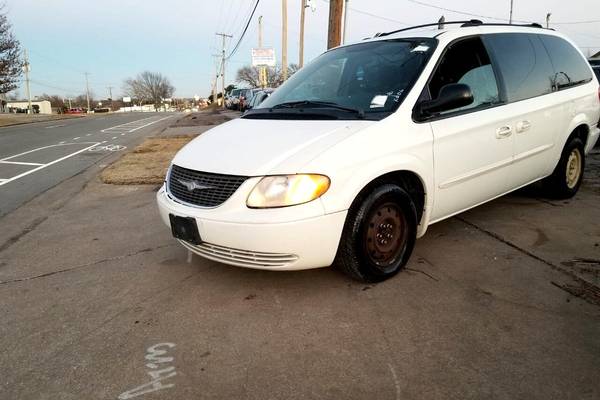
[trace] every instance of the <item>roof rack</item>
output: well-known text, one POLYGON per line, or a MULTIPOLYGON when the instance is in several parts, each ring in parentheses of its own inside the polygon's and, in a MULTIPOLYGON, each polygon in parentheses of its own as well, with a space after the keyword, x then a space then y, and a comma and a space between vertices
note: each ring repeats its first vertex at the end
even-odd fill
POLYGON ((381 37, 386 36, 405 31, 427 27, 436 26, 441 26, 453 24, 459 24, 463 27, 484 26, 515 26, 520 27, 543 28, 543 26, 538 23, 524 24, 495 23, 485 23, 480 20, 474 19, 469 20, 457 21, 440 22, 418 25, 388 32, 381 33, 377 33, 374 37, 381 37))

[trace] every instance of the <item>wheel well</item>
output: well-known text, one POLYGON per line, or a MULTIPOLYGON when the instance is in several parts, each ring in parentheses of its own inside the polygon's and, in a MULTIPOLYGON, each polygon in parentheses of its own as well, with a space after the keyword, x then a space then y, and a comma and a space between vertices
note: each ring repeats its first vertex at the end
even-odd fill
POLYGON ((355 202, 360 199, 372 189, 383 184, 396 184, 406 190, 411 196, 415 204, 417 215, 417 221, 421 221, 425 206, 426 193, 425 188, 421 179, 418 175, 410 171, 402 170, 387 173, 374 179, 363 188, 355 200, 355 202))
POLYGON ((570 135, 566 143, 567 143, 574 138, 577 137, 583 142, 584 146, 584 149, 587 145, 587 142, 589 134, 589 126, 585 124, 584 124, 577 126, 570 135))

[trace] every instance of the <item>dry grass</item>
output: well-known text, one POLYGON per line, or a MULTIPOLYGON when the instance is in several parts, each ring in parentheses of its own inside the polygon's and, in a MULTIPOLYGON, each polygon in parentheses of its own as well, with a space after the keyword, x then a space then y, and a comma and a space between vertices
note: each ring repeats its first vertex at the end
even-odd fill
POLYGON ((0 114, 0 127, 7 126, 15 125, 24 124, 35 122, 44 122, 63 119, 80 118, 84 115, 66 114, 58 114, 44 115, 36 114, 32 115, 24 114, 0 114))
POLYGON ((104 183, 125 185, 142 184, 161 184, 164 180, 169 164, 178 150, 198 135, 177 135, 179 136, 157 137, 148 138, 131 152, 126 154, 113 164, 101 172, 101 179, 104 183))

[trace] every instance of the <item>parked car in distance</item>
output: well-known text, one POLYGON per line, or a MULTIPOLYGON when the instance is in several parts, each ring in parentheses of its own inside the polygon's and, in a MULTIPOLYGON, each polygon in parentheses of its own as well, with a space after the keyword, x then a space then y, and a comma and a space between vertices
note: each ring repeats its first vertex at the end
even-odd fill
POLYGON ((184 247, 205 258, 236 266, 274 270, 296 270, 334 265, 355 279, 378 282, 397 274, 407 264, 417 239, 426 233, 428 226, 539 180, 548 196, 565 199, 576 195, 582 181, 586 156, 600 136, 600 84, 582 53, 561 33, 534 25, 487 25, 475 20, 468 22, 446 22, 444 30, 430 29, 438 23, 379 34, 370 39, 331 49, 294 74, 267 99, 240 117, 211 129, 182 148, 173 159, 164 185, 156 194, 161 218, 184 247))
POLYGON ((245 110, 247 106, 248 102, 252 95, 252 91, 257 89, 241 89, 239 93, 239 100, 237 106, 237 110, 241 111, 245 111, 245 110))
POLYGON ((251 99, 247 108, 247 109, 251 109, 258 106, 260 104, 270 96, 274 90, 275 89, 268 88, 264 88, 266 89, 260 89, 255 93, 253 93, 252 99, 251 99))
POLYGON ((239 110, 243 112, 251 108, 251 103, 252 103, 254 99, 256 94, 263 90, 259 88, 255 88, 248 91, 243 106, 244 107, 239 110))
POLYGON ((226 108, 230 109, 234 109, 237 108, 237 104, 239 103, 239 94, 241 90, 236 88, 231 91, 226 97, 225 102, 226 108))

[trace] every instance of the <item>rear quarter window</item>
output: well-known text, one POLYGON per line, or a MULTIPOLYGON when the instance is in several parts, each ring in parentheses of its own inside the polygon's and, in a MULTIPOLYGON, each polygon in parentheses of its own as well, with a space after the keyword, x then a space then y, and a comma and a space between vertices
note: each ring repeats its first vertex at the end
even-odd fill
POLYGON ((567 88, 573 86, 584 83, 589 82, 592 78, 591 72, 587 62, 579 52, 568 42, 560 37, 545 35, 539 35, 539 36, 547 51, 554 68, 555 74, 554 85, 559 89, 567 88))
POLYGON ((552 83, 555 73, 551 62, 545 49, 537 35, 520 33, 487 34, 484 38, 486 45, 490 47, 498 65, 506 91, 507 101, 513 102, 543 95, 552 92, 552 83))

